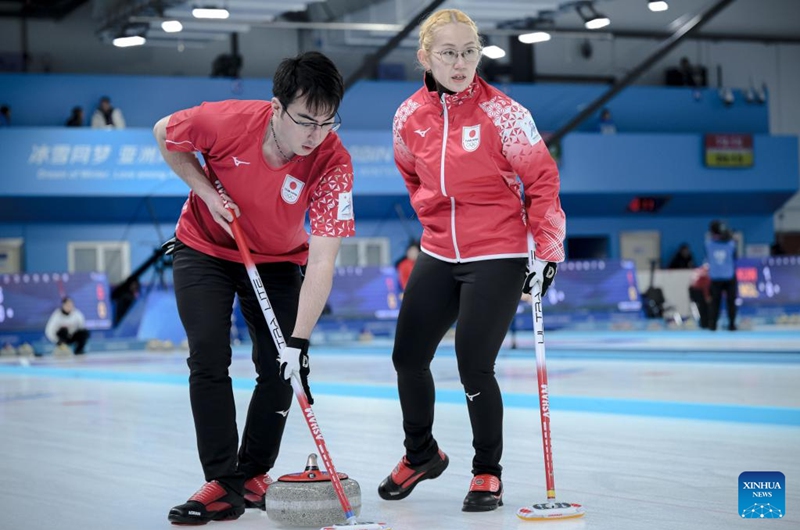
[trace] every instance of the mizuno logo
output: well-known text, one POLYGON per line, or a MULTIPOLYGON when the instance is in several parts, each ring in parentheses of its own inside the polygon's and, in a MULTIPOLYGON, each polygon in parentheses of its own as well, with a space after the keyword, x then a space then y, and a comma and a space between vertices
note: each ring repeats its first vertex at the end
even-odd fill
POLYGON ((479 393, 472 394, 466 393, 466 397, 470 400, 471 403, 474 399, 474 398, 478 396, 482 392, 477 392, 479 393))
POLYGON ((278 414, 282 415, 283 417, 287 417, 290 410, 291 409, 286 409, 288 410, 280 411, 274 411, 278 414))
POLYGON ((241 160, 240 161, 236 156, 232 157, 236 167, 243 164, 246 165, 250 165, 250 162, 245 161, 241 160))
POLYGON ((424 138, 427 133, 430 129, 430 127, 424 130, 420 129, 415 130, 414 132, 424 138))

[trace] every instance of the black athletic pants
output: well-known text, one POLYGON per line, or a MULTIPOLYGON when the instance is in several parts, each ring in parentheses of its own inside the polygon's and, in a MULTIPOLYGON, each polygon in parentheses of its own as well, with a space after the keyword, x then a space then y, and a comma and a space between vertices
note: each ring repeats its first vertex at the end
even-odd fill
POLYGON ((699 316, 699 323, 701 329, 709 329, 709 314, 710 310, 709 303, 706 299, 705 292, 701 289, 690 287, 689 290, 689 297, 691 302, 694 303, 697 308, 699 316))
POLYGON ((722 293, 725 293, 728 321, 729 319, 729 329, 735 329, 735 324, 737 309, 735 302, 738 294, 737 285, 737 280, 735 278, 728 280, 712 280, 710 288, 711 299, 711 305, 709 315, 709 329, 716 330, 718 321, 720 314, 722 293))
POLYGON ((74 334, 70 334, 67 328, 65 327, 57 329, 58 344, 63 343, 69 345, 74 345, 74 354, 83 354, 87 342, 90 335, 89 331, 85 329, 77 329, 74 334))
POLYGON ((392 361, 397 372, 407 457, 412 465, 420 464, 435 456, 438 446, 432 434, 435 395, 434 382, 429 368, 439 342, 457 319, 455 346, 460 380, 464 387, 473 436, 474 457, 472 471, 474 475, 489 473, 500 478, 502 469, 500 462, 503 445, 503 407, 501 393, 494 375, 495 360, 517 309, 526 272, 526 259, 502 259, 454 264, 441 261, 421 252, 410 276, 399 314, 392 361))
MULTIPOLYGON (((288 411, 292 402, 292 388, 280 380, 277 362, 277 351, 248 277, 244 265, 209 256, 178 242, 174 253, 173 272, 178 311, 187 334, 190 352, 187 362, 190 369, 189 387, 199 454, 206 481, 217 480, 240 492, 246 479, 271 469, 277 457, 288 411), (238 435, 232 382, 228 372, 232 355, 230 340, 232 310, 235 293, 239 296, 241 307, 253 344, 252 358, 257 376, 237 457, 238 435)), ((291 334, 296 318, 302 275, 299 265, 284 262, 256 266, 285 337, 291 334)))

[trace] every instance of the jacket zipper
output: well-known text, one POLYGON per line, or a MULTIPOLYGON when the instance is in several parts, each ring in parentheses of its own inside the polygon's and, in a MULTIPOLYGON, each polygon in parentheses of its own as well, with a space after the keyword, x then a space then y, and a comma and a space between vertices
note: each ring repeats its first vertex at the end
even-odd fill
MULTIPOLYGON (((441 181, 441 188, 443 196, 447 197, 445 181, 445 161, 446 149, 449 133, 449 116, 444 92, 439 97, 443 108, 444 127, 443 134, 440 169, 441 181)), ((460 251, 458 246, 456 233, 455 210, 455 201, 454 197, 449 197, 451 208, 451 217, 450 221, 451 227, 451 234, 455 257, 457 262, 461 261, 460 251)))

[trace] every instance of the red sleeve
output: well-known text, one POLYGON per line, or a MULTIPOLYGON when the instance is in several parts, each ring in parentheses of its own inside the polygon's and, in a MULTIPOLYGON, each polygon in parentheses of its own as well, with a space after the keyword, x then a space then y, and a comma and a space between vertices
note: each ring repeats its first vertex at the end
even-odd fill
POLYGON ((324 176, 312 194, 309 209, 309 218, 312 235, 326 237, 351 237, 355 234, 352 189, 353 185, 352 165, 347 163, 336 166, 324 176))
POLYGON ((560 187, 560 179, 558 169, 537 129, 530 112, 513 100, 496 97, 482 106, 500 132, 503 146, 503 154, 523 183, 528 224, 533 234, 536 245, 536 258, 546 261, 560 262, 565 259, 564 241, 566 226, 565 215, 561 207, 559 195, 560 187))
POLYGON ((420 105, 411 99, 409 99, 400 106, 395 115, 393 123, 393 139, 395 162, 397 167, 403 178, 411 197, 416 192, 420 185, 420 181, 415 171, 415 158, 403 140, 403 131, 405 123, 410 116, 420 105))
POLYGON ((204 103, 198 106, 176 112, 171 115, 167 127, 166 147, 169 151, 188 152, 209 152, 215 141, 218 128, 217 115, 214 111, 214 104, 204 103))

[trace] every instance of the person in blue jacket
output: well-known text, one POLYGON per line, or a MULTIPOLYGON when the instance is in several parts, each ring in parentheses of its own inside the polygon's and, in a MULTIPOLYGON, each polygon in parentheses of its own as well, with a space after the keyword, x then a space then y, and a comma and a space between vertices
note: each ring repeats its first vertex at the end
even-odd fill
POLYGON ((706 257, 709 269, 711 300, 709 315, 709 330, 716 330, 720 312, 722 294, 725 293, 728 319, 728 329, 732 331, 736 330, 736 306, 737 290, 736 267, 736 243, 733 239, 731 231, 724 222, 716 220, 710 223, 708 235, 705 242, 706 257))

